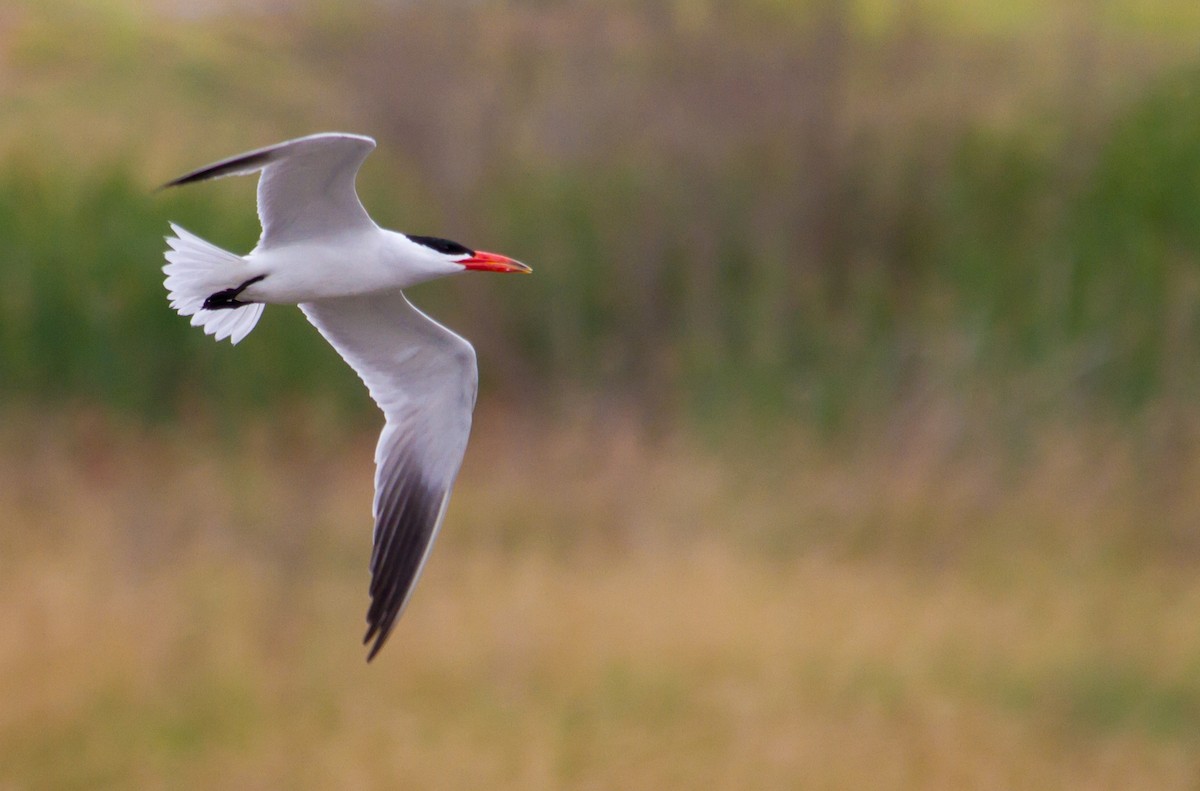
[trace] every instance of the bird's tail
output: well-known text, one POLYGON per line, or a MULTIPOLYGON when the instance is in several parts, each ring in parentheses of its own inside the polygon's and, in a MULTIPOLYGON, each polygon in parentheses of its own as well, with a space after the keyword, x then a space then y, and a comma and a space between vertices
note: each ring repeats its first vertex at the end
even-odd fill
POLYGON ((170 249, 164 253, 168 263, 163 269, 170 304, 181 316, 191 316, 191 325, 201 327, 206 334, 214 335, 216 340, 228 338, 235 344, 244 338, 258 322, 265 306, 261 303, 236 304, 236 296, 240 291, 239 283, 246 283, 245 262, 241 257, 214 245, 172 223, 171 228, 175 235, 166 237, 170 249), (223 294, 230 295, 219 309, 210 309, 223 294))

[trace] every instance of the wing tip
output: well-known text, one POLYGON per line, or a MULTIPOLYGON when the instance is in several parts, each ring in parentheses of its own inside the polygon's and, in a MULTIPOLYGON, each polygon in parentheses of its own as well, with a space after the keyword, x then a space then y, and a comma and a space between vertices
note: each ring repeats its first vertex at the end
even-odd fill
POLYGON ((387 498, 379 516, 385 528, 377 537, 372 556, 371 604, 366 617, 368 628, 363 639, 363 645, 373 642, 367 656, 368 663, 379 653, 407 605, 419 579, 439 528, 447 495, 418 476, 392 478, 392 496, 387 498))
POLYGON ((378 628, 378 624, 372 624, 363 640, 364 645, 370 643, 372 636, 376 637, 374 643, 370 648, 366 657, 366 662, 369 663, 375 658, 385 643, 388 634, 384 632, 380 632, 376 635, 378 628))
POLYGON ((274 158, 274 148, 252 152, 206 166, 183 175, 160 186, 157 191, 188 184, 233 175, 246 174, 262 168, 274 158))
POLYGON ((153 190, 155 194, 171 188, 197 182, 235 175, 245 175, 261 169, 276 157, 278 153, 297 143, 322 139, 332 139, 353 140, 366 145, 369 152, 377 146, 375 140, 369 136, 344 132, 321 132, 289 140, 210 164, 160 185, 153 190))
MULTIPOLYGON (((397 607, 381 607, 382 600, 373 600, 372 605, 368 613, 368 628, 362 640, 363 645, 370 645, 366 659, 369 664, 379 653, 390 636, 400 613, 403 609, 403 603, 397 607)), ((408 590, 411 594, 411 588, 416 585, 414 578, 408 590)))

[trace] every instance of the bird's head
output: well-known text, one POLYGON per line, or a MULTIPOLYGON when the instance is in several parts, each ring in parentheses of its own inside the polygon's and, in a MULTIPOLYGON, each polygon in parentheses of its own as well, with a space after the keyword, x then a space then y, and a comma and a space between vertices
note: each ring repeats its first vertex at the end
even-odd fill
POLYGON ((483 271, 507 273, 531 273, 532 269, 526 265, 502 255, 487 252, 472 250, 456 242, 436 237, 406 235, 409 240, 424 249, 424 255, 432 255, 450 268, 450 273, 461 271, 483 271))

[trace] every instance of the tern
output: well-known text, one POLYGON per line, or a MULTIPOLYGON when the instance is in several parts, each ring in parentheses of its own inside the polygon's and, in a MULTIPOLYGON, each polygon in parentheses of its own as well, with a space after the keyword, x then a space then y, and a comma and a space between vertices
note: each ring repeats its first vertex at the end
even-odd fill
POLYGON ((366 635, 369 662, 380 651, 408 602, 438 532, 466 448, 477 391, 477 367, 474 349, 466 340, 426 316, 409 302, 402 290, 425 281, 469 271, 528 273, 531 268, 505 256, 476 250, 442 238, 406 234, 382 229, 368 215, 356 194, 356 172, 376 144, 370 137, 343 133, 322 133, 287 141, 216 162, 166 183, 163 189, 226 176, 260 173, 256 204, 263 232, 255 248, 243 256, 224 250, 172 223, 163 270, 171 307, 218 340, 241 341, 256 325, 266 304, 295 304, 362 380, 386 419, 375 453, 374 528, 366 635))

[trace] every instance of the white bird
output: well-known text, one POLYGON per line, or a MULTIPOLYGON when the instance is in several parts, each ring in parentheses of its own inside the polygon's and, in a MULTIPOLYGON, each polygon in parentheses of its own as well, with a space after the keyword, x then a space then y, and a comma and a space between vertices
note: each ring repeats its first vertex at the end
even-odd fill
POLYGON ((229 338, 235 345, 254 328, 266 304, 298 304, 308 319, 360 377, 387 419, 375 452, 374 526, 369 607, 364 645, 374 639, 367 661, 379 652, 408 601, 440 527, 452 487, 465 452, 477 390, 476 352, 466 340, 424 315, 407 300, 401 289, 429 280, 466 271, 531 272, 530 267, 504 256, 475 250, 444 239, 398 233, 378 227, 362 207, 355 189, 356 172, 376 144, 372 138, 350 134, 326 133, 296 139, 222 160, 169 182, 164 188, 221 177, 261 172, 256 198, 263 233, 254 249, 243 257, 215 246, 172 223, 164 269, 171 307, 218 340, 229 338))

